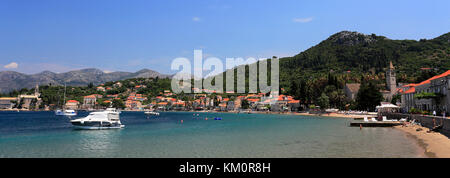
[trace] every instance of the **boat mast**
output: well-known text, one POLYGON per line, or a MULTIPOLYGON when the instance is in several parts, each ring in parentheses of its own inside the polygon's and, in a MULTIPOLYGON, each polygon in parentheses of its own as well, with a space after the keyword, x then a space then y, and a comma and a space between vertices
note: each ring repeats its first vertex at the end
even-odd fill
POLYGON ((64 96, 63 109, 65 109, 65 104, 66 100, 65 102, 66 96, 66 84, 65 82, 64 92, 64 96))

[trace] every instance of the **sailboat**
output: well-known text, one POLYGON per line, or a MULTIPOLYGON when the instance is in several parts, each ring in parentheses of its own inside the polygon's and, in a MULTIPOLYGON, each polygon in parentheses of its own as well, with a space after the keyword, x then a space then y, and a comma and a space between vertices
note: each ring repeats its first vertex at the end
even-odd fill
MULTIPOLYGON (((65 109, 61 110, 59 109, 55 111, 55 115, 60 116, 76 116, 77 114, 78 113, 74 110, 67 110, 65 109)), ((64 97, 63 108, 65 108, 66 92, 66 85, 65 83, 64 97)))

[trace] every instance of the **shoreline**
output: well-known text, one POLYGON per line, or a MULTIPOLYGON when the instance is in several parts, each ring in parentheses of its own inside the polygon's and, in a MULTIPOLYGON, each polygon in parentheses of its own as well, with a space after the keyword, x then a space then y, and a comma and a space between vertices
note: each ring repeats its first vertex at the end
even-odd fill
MULTIPOLYGON (((203 113, 222 113, 243 114, 263 114, 284 115, 290 115, 311 116, 324 117, 345 118, 349 118, 353 119, 355 118, 372 117, 376 117, 376 115, 371 115, 367 114, 363 115, 353 114, 330 113, 320 114, 300 113, 296 112, 274 112, 268 111, 270 112, 264 111, 252 111, 248 113, 232 112, 212 111, 178 111, 172 110, 174 111, 158 111, 161 112, 182 112, 203 113)), ((5 109, 0 109, 0 113, 2 111, 12 112, 16 111, 23 112, 52 112, 52 110, 25 110, 5 109)), ((128 112, 146 112, 143 110, 123 110, 121 111, 128 112)), ((82 110, 77 110, 80 111, 84 111, 82 110)), ((89 112, 91 111, 87 111, 85 112, 89 112)))
POLYGON ((424 149, 424 155, 429 158, 450 158, 450 139, 444 135, 438 132, 432 132, 428 133, 426 132, 430 129, 416 125, 407 125, 405 126, 395 126, 394 128, 398 130, 402 131, 407 134, 411 137, 416 140, 417 144, 424 149))
MULTIPOLYGON (((416 125, 409 125, 397 126, 393 127, 393 128, 403 132, 408 137, 418 145, 422 151, 421 156, 424 156, 426 158, 450 158, 450 139, 444 135, 438 132, 426 133, 430 129, 416 125)), ((285 112, 286 113, 276 112, 252 112, 249 114, 261 114, 284 115, 312 116, 319 117, 326 117, 339 118, 350 119, 368 117, 375 117, 371 115, 347 114, 339 113, 311 114, 307 113, 285 112)), ((182 112, 205 113, 216 113, 247 114, 249 113, 229 112, 205 111, 168 111, 171 112, 182 112)), ((144 112, 142 111, 126 111, 129 112, 144 112)), ((33 112, 32 110, 28 112, 33 112)))

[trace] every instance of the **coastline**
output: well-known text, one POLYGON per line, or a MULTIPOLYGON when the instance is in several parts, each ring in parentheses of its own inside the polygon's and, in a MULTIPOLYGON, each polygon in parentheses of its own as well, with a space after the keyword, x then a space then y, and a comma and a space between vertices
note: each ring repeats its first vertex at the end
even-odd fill
POLYGON ((450 139, 442 134, 437 132, 432 132, 428 133, 426 132, 430 129, 416 125, 408 125, 406 126, 395 126, 394 128, 404 132, 406 133, 417 141, 418 145, 422 147, 424 149, 424 153, 427 157, 434 158, 450 158, 450 139))
MULTIPOLYGON (((424 151, 423 155, 428 158, 450 158, 450 138, 438 132, 433 132, 427 133, 430 129, 421 126, 415 125, 406 125, 404 126, 395 126, 394 128, 401 131, 405 133, 410 137, 417 142, 417 143, 424 151)), ((375 116, 369 115, 349 115, 337 113, 323 114, 294 113, 293 114, 297 115, 314 116, 329 117, 352 118, 371 117, 375 116)))
MULTIPOLYGON (((399 130, 403 132, 410 138, 413 143, 416 142, 421 149, 419 150, 422 152, 421 155, 427 158, 450 158, 450 139, 442 134, 437 132, 426 133, 430 129, 416 125, 407 125, 405 126, 395 126, 394 128, 399 130), (421 131, 416 131, 418 129, 421 131)), ((336 113, 317 114, 286 112, 288 113, 272 112, 253 112, 250 114, 261 114, 284 115, 295 115, 304 116, 327 117, 338 118, 351 119, 364 117, 369 115, 350 114, 336 113)), ((234 112, 225 112, 209 111, 209 113, 230 113, 239 114, 234 112)), ((205 113, 205 111, 193 111, 199 113, 205 113)), ((138 112, 136 111, 129 111, 132 112, 138 112)), ((177 112, 176 110, 171 112, 177 112)), ((248 114, 246 113, 240 113, 243 114, 248 114)))

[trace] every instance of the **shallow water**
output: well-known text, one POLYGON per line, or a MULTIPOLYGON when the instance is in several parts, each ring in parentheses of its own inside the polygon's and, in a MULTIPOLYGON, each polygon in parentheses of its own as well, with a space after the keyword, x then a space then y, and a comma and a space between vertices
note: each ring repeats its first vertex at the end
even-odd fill
MULTIPOLYGON (((169 112, 163 113, 158 117, 148 117, 142 112, 122 112, 121 119, 126 128, 117 130, 73 130, 68 118, 54 116, 53 112, 0 112, 0 157, 161 157, 165 158, 184 157, 198 157, 202 158, 215 157, 237 158, 244 157, 258 158, 313 157, 423 157, 423 151, 414 140, 401 131, 390 128, 367 128, 363 129, 348 127, 349 119, 285 115, 206 113, 199 113, 199 118, 188 112, 169 112), (222 117, 221 121, 210 119, 215 117, 222 117)), ((79 118, 89 113, 79 113, 79 118)))

